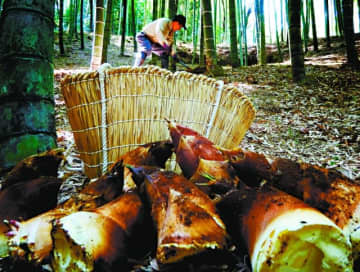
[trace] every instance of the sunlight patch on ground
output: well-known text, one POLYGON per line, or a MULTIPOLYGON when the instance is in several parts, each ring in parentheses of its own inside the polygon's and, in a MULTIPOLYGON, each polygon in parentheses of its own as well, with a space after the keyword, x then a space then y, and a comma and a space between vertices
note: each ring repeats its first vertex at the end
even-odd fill
POLYGON ((346 61, 346 59, 342 56, 340 56, 336 54, 332 54, 323 56, 306 57, 305 60, 305 64, 308 65, 308 64, 312 65, 325 66, 335 68, 340 68, 346 61))
MULTIPOLYGON (((317 56, 306 56, 304 60, 305 61, 305 65, 324 66, 332 68, 339 68, 346 62, 346 58, 337 54, 329 54, 331 55, 317 56)), ((281 64, 286 65, 290 66, 291 64, 290 60, 286 60, 281 64)))

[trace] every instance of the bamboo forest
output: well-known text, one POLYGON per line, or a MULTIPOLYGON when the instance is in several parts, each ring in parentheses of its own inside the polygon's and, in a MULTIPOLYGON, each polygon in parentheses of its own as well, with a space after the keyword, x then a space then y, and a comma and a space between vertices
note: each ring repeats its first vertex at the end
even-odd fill
POLYGON ((144 272, 190 271, 203 272, 360 272, 360 0, 0 0, 0 271, 62 272, 119 271, 144 272))

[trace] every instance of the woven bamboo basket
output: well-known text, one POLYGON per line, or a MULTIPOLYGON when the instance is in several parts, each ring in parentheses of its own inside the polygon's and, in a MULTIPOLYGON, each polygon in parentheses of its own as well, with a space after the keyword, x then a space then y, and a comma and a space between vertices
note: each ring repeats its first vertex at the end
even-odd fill
POLYGON ((185 72, 172 73, 167 70, 154 66, 112 68, 104 64, 98 71, 84 73, 68 76, 62 81, 61 88, 66 104, 69 121, 72 128, 77 149, 84 164, 84 170, 86 175, 91 178, 99 176, 124 153, 143 144, 170 138, 165 118, 179 123, 194 129, 207 137, 218 145, 227 148, 232 148, 239 145, 255 116, 255 111, 250 100, 236 88, 225 85, 220 81, 201 75, 196 75, 185 72))

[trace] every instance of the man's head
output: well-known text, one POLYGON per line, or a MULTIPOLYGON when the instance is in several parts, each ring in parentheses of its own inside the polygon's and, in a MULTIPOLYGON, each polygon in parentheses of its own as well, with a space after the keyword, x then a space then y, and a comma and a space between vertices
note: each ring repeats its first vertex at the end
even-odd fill
POLYGON ((181 29, 182 26, 185 30, 187 29, 185 23, 186 25, 186 20, 185 16, 181 15, 177 15, 173 18, 172 22, 173 20, 173 30, 176 31, 181 29))

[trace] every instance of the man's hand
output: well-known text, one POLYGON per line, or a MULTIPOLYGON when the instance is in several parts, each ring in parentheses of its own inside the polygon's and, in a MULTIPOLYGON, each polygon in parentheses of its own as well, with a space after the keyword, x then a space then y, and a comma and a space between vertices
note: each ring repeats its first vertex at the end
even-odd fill
POLYGON ((167 52, 170 51, 171 46, 170 46, 165 43, 163 43, 162 46, 167 52))
POLYGON ((178 54, 173 54, 172 57, 175 62, 178 62, 179 60, 179 59, 177 55, 178 54))

